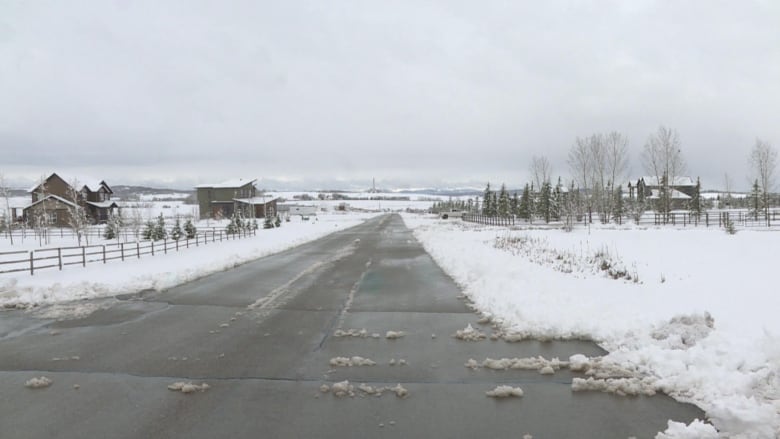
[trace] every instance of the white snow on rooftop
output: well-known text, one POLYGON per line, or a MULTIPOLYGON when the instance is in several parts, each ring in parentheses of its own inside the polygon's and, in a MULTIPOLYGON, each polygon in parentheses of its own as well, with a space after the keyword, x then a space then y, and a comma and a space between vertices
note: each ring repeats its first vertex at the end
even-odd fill
POLYGON ((194 187, 199 188, 236 188, 244 186, 250 183, 253 183, 257 181, 257 179, 248 179, 238 178, 220 182, 222 183, 205 184, 201 184, 194 187))
MULTIPOLYGON (((46 179, 50 178, 52 175, 56 174, 71 186, 75 181, 79 187, 78 190, 86 186, 90 191, 95 192, 99 190, 101 186, 105 184, 108 188, 108 184, 102 179, 84 175, 78 175, 64 174, 60 172, 56 172, 49 174, 47 174, 46 179)), ((28 192, 33 192, 40 186, 40 182, 36 182, 32 187, 28 189, 28 192)))

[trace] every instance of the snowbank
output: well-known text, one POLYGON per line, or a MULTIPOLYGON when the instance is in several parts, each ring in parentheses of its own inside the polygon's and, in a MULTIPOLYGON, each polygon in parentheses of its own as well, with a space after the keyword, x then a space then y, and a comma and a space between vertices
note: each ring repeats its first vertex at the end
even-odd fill
MULTIPOLYGON (((404 220, 439 265, 453 277, 476 308, 512 332, 544 339, 590 337, 611 353, 601 360, 621 368, 634 376, 593 376, 593 381, 578 382, 578 386, 646 393, 656 389, 701 407, 721 434, 729 437, 774 438, 780 434, 780 320, 777 316, 780 300, 771 282, 777 270, 776 248, 780 248, 780 233, 747 230, 731 236, 718 229, 639 229, 632 227, 577 229, 570 233, 559 230, 512 230, 405 215, 404 220), (634 378, 640 381, 613 381, 620 378, 634 378)), ((572 357, 572 370, 587 367, 585 357, 572 357)))
POLYGON ((28 273, 0 274, 0 307, 28 306, 133 293, 146 289, 163 290, 210 274, 228 269, 255 259, 285 250, 361 223, 375 214, 354 214, 342 215, 319 215, 317 221, 302 221, 298 219, 283 223, 281 228, 257 230, 257 236, 248 238, 211 244, 164 255, 147 256, 143 258, 124 262, 114 261, 107 264, 92 264, 85 267, 79 266, 67 267, 61 272, 55 269, 41 271, 32 276, 28 273))

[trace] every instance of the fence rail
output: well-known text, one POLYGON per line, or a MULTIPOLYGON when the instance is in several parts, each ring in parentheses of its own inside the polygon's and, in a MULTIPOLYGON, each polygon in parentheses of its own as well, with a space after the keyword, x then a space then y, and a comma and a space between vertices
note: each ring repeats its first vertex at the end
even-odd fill
MULTIPOLYGON (((704 212, 700 215, 696 215, 689 212, 672 212, 668 214, 653 212, 647 212, 638 219, 626 216, 611 220, 610 223, 617 224, 629 223, 641 226, 723 227, 729 221, 736 226, 746 228, 768 228, 775 229, 780 228, 780 210, 773 210, 766 214, 762 212, 757 215, 746 211, 722 210, 704 212)), ((537 217, 529 221, 512 215, 502 217, 468 213, 461 216, 464 221, 487 225, 507 226, 519 224, 529 224, 558 226, 564 224, 560 219, 548 223, 537 217)), ((600 220, 597 215, 590 216, 586 214, 572 217, 572 224, 587 225, 591 217, 593 223, 608 223, 600 220)))
POLYGON ((62 270, 64 266, 79 265, 84 267, 91 263, 105 263, 116 260, 139 259, 144 256, 153 256, 157 254, 165 254, 203 245, 244 238, 257 235, 255 230, 242 230, 236 233, 230 234, 223 230, 207 230, 196 234, 193 238, 176 240, 166 239, 157 241, 147 240, 140 241, 111 243, 96 245, 75 246, 4 252, 0 252, 0 274, 28 271, 32 275, 41 270, 55 268, 62 270))

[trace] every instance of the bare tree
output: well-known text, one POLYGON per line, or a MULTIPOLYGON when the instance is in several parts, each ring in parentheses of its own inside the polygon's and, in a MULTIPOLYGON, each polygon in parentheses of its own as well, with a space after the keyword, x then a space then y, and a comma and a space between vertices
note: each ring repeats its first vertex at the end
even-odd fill
MULTIPOLYGON (((574 144, 571 148, 568 155, 568 163, 571 173, 578 188, 577 190, 581 189, 585 197, 585 205, 590 209, 589 185, 591 172, 591 158, 589 144, 589 138, 583 138, 577 137, 574 144)), ((583 212, 577 212, 578 215, 583 212)))
POLYGON ((51 222, 51 219, 47 207, 48 187, 46 177, 45 175, 41 176, 39 184, 36 188, 35 194, 36 196, 36 201, 40 201, 37 208, 33 209, 30 211, 33 216, 32 221, 41 246, 44 242, 49 245, 50 240, 48 228, 51 222))
POLYGON ((757 138, 755 145, 750 154, 750 163, 755 178, 758 182, 762 192, 763 204, 767 221, 769 221, 769 194, 774 188, 774 175, 777 164, 777 151, 767 142, 757 138))
POLYGON ((548 160, 545 156, 533 156, 531 166, 531 173, 534 179, 536 186, 537 190, 541 190, 542 186, 545 182, 549 182, 551 177, 551 166, 548 160))
POLYGON ((628 169, 628 138, 619 132, 613 131, 606 135, 604 141, 604 146, 606 157, 606 164, 609 181, 608 211, 611 215, 613 208, 612 204, 616 201, 615 194, 617 186, 621 185, 628 169))
POLYGON ((89 220, 86 213, 84 206, 82 205, 85 201, 81 192, 79 189, 81 185, 77 179, 70 182, 66 192, 68 200, 73 204, 67 205, 68 215, 68 223, 70 226, 77 239, 78 245, 81 246, 82 239, 85 235, 86 230, 89 224, 89 220))
POLYGON ((4 175, 0 172, 0 197, 2 197, 4 201, 5 207, 4 216, 6 225, 8 228, 8 233, 10 240, 10 244, 13 245, 13 231, 12 226, 15 222, 15 218, 12 218, 11 212, 10 201, 10 191, 6 183, 4 175))
POLYGON ((675 184, 678 178, 685 170, 685 162, 682 155, 680 141, 676 130, 660 126, 657 132, 649 136, 641 155, 642 164, 646 171, 655 177, 661 189, 659 196, 659 209, 667 220, 671 209, 672 193, 671 189, 675 184))
POLYGON ((591 168, 591 186, 596 209, 602 222, 607 222, 609 218, 607 211, 609 194, 606 188, 607 184, 607 159, 604 136, 601 134, 592 134, 589 139, 589 148, 591 168))

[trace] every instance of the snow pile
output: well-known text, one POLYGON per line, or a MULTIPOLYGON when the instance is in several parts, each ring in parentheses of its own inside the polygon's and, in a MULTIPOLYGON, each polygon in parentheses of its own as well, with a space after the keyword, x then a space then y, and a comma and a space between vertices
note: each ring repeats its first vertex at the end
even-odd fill
POLYGON ((598 391, 616 394, 622 396, 632 396, 643 395, 652 396, 657 394, 653 379, 621 378, 595 379, 591 377, 586 379, 580 378, 574 378, 572 384, 572 391, 598 391))
POLYGON ((780 248, 780 233, 744 230, 738 235, 729 235, 714 227, 637 229, 632 226, 577 228, 569 233, 559 230, 524 230, 479 226, 462 222, 447 222, 406 215, 404 220, 437 263, 460 285, 469 304, 507 330, 502 339, 591 338, 610 353, 601 359, 570 358, 570 369, 586 373, 588 378, 576 385, 594 390, 611 389, 628 394, 661 391, 683 402, 690 402, 700 406, 719 433, 728 437, 780 438, 780 319, 776 318, 780 304, 771 283, 777 272, 776 248, 780 248), (609 269, 626 272, 632 277, 615 283, 609 269), (595 256, 603 257, 609 267, 604 271, 595 256))
POLYGON ((300 245, 340 230, 357 225, 377 214, 365 213, 351 213, 347 215, 318 215, 318 221, 313 222, 296 220, 286 223, 284 227, 257 231, 257 236, 208 244, 175 252, 109 263, 110 269, 102 264, 89 264, 85 267, 77 266, 67 267, 62 271, 54 269, 40 270, 30 277, 29 272, 3 274, 0 278, 0 307, 23 308, 45 304, 134 293, 144 290, 162 290, 197 279, 210 274, 232 268, 244 263, 300 245))
POLYGON ((350 396, 348 397, 363 396, 372 396, 381 397, 386 392, 394 393, 399 398, 406 398, 409 394, 408 390, 401 385, 400 383, 395 386, 391 387, 386 386, 382 387, 375 387, 362 383, 357 386, 357 391, 362 393, 357 393, 354 385, 350 384, 348 380, 335 383, 330 387, 324 383, 320 388, 321 393, 327 393, 332 390, 333 395, 340 398, 350 396))
POLYGON ((49 387, 52 384, 52 380, 44 376, 39 377, 35 377, 25 382, 25 387, 32 389, 37 389, 49 387))
POLYGON ((465 364, 465 366, 472 369, 476 369, 480 367, 495 370, 507 370, 511 369, 518 370, 537 370, 543 374, 552 374, 557 370, 568 367, 569 363, 555 358, 548 360, 541 356, 537 357, 521 358, 509 358, 495 359, 487 358, 481 364, 473 359, 469 359, 465 364))
POLYGON ((364 328, 359 330, 355 329, 351 329, 345 330, 338 329, 334 332, 334 336, 339 338, 344 337, 354 337, 365 338, 369 336, 368 331, 364 328))
POLYGON ((203 383, 199 385, 195 384, 191 382, 176 382, 167 386, 168 389, 174 391, 179 391, 186 394, 197 392, 204 392, 210 388, 210 387, 207 383, 203 383))
POLYGON ((331 358, 329 364, 335 367, 344 367, 373 366, 377 364, 374 361, 370 359, 357 356, 350 357, 337 357, 331 358))
POLYGON ((484 333, 474 328, 468 323, 467 327, 461 330, 457 330, 453 337, 460 340, 467 341, 476 341, 483 340, 487 337, 484 333))
POLYGON ((655 439, 718 439, 719 437, 717 430, 711 425, 696 419, 688 425, 678 422, 672 421, 668 421, 668 428, 663 432, 657 434, 655 439))
POLYGON ((500 385, 494 389, 486 392, 486 396, 496 398, 522 397, 524 393, 522 389, 518 387, 513 387, 505 385, 500 385))
POLYGON ((387 331, 386 334, 385 338, 388 339, 397 339, 401 338, 405 336, 405 333, 402 331, 387 331))

